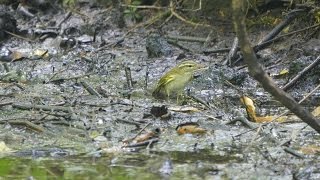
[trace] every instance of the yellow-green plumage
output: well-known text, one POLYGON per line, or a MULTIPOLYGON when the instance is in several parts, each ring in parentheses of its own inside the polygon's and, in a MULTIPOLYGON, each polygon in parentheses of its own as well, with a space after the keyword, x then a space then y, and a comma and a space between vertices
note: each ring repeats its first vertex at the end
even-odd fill
POLYGON ((193 61, 189 60, 190 61, 185 61, 179 64, 170 70, 164 75, 161 78, 152 94, 153 97, 160 99, 167 99, 172 96, 176 96, 181 95, 183 91, 188 82, 192 80, 194 72, 200 69, 204 69, 204 66, 197 63, 193 61))

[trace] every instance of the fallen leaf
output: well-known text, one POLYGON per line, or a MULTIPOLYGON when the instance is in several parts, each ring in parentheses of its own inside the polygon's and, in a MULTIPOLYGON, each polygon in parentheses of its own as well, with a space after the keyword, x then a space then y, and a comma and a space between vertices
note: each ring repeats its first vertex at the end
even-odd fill
POLYGON ((0 151, 1 153, 12 152, 12 150, 10 148, 6 146, 5 142, 1 141, 0 142, 0 151))
POLYGON ((191 113, 196 112, 200 112, 200 110, 194 107, 190 107, 189 105, 189 107, 181 106, 177 106, 173 107, 169 107, 169 111, 170 110, 178 112, 191 113))
MULTIPOLYGON (((240 99, 241 101, 245 106, 248 117, 249 120, 253 122, 261 123, 268 122, 272 121, 276 116, 260 116, 260 117, 256 115, 255 111, 255 107, 253 102, 249 97, 243 96, 240 99)), ((282 116, 280 117, 279 117, 274 121, 279 122, 284 122, 289 118, 286 116, 282 116)))
POLYGON ((193 122, 189 122, 187 123, 181 124, 176 127, 176 130, 179 135, 186 134, 204 134, 208 131, 206 129, 200 128, 198 124, 193 122))
POLYGON ((89 132, 89 137, 93 139, 99 136, 100 136, 101 132, 100 134, 97 130, 92 130, 94 131, 89 132))
POLYGON ((287 69, 283 69, 277 74, 272 74, 269 76, 276 78, 286 77, 289 73, 289 70, 287 69))
POLYGON ((242 96, 241 98, 240 96, 240 100, 245 106, 248 117, 250 121, 257 122, 256 116, 254 103, 253 102, 251 98, 250 100, 250 98, 246 96, 242 96))
POLYGON ((284 69, 280 71, 279 75, 285 75, 289 73, 289 70, 288 69, 284 69))
POLYGON ((11 60, 12 61, 16 61, 26 57, 24 54, 18 51, 14 51, 10 54, 11 60))
POLYGON ((152 107, 150 112, 153 116, 158 117, 160 117, 162 119, 169 119, 171 117, 171 113, 169 112, 167 107, 163 105, 164 106, 158 107, 160 106, 154 106, 152 107))
POLYGON ((256 121, 255 122, 261 123, 265 122, 269 122, 273 120, 274 116, 266 116, 264 117, 256 117, 256 121))
POLYGON ((37 49, 33 52, 33 56, 38 57, 49 57, 48 50, 37 49))
POLYGON ((320 106, 316 107, 312 112, 312 114, 316 117, 320 115, 320 106))
POLYGON ((320 146, 314 145, 309 145, 307 146, 301 147, 300 150, 302 153, 311 155, 313 154, 320 153, 320 146))
POLYGON ((282 32, 287 33, 290 31, 290 26, 285 27, 282 31, 282 32))
POLYGON ((151 131, 146 132, 148 133, 142 134, 136 137, 133 141, 135 143, 137 143, 149 140, 150 139, 157 137, 159 137, 160 132, 161 132, 160 128, 157 128, 151 131))

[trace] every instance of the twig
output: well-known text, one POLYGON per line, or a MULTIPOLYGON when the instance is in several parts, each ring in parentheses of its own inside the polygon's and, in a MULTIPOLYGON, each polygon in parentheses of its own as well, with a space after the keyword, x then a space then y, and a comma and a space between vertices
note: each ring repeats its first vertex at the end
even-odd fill
POLYGON ((176 7, 174 6, 173 1, 170 1, 170 11, 171 15, 172 15, 184 22, 188 24, 190 24, 194 26, 198 26, 211 27, 210 25, 205 24, 195 23, 184 18, 175 11, 176 7))
POLYGON ((150 146, 150 145, 159 141, 159 138, 154 138, 152 139, 138 143, 130 144, 123 147, 124 148, 130 148, 137 147, 146 146, 150 146))
POLYGON ((124 70, 125 68, 125 74, 127 82, 128 89, 131 90, 133 87, 133 82, 132 78, 131 71, 130 67, 126 66, 125 66, 124 70))
MULTIPOLYGON (((161 27, 171 20, 171 19, 173 16, 171 13, 170 14, 159 27, 161 27)), ((170 12, 170 11, 169 10, 169 12, 170 12)))
POLYGON ((230 51, 230 48, 222 48, 220 49, 210 49, 204 50, 201 52, 207 54, 214 53, 225 53, 230 51))
POLYGON ((138 127, 139 127, 143 124, 138 122, 126 120, 124 119, 116 118, 116 122, 117 121, 125 123, 134 125, 138 127))
MULTIPOLYGON (((237 137, 252 131, 267 125, 273 122, 279 118, 289 113, 291 111, 287 110, 289 111, 286 111, 282 113, 279 115, 278 115, 271 120, 271 121, 264 124, 262 124, 258 127, 255 128, 241 133, 235 136, 236 137, 237 137)), ((318 89, 320 88, 320 84, 315 88, 302 99, 298 102, 300 104, 309 97, 318 89)))
POLYGON ((320 26, 320 24, 316 24, 311 26, 310 26, 302 29, 290 32, 279 36, 267 41, 261 43, 255 46, 254 47, 255 52, 257 52, 265 48, 271 44, 282 39, 283 38, 288 36, 293 35, 297 33, 305 31, 310 29, 313 28, 320 26))
POLYGON ((190 36, 180 36, 166 35, 165 38, 174 40, 178 41, 182 41, 195 42, 206 42, 207 40, 207 38, 192 37, 190 36))
POLYGON ((38 132, 43 132, 46 130, 42 129, 44 128, 31 122, 27 120, 17 120, 17 118, 14 119, 10 120, 0 120, 0 123, 3 123, 8 122, 9 124, 16 125, 23 125, 30 129, 35 131, 38 132))
POLYGON ((241 10, 243 6, 243 1, 237 1, 233 0, 232 3, 234 10, 233 22, 235 23, 235 30, 239 39, 239 45, 250 73, 252 77, 258 81, 263 87, 263 88, 273 96, 292 112, 296 115, 311 127, 319 133, 320 133, 320 120, 316 118, 308 111, 296 102, 291 96, 281 89, 277 87, 277 86, 270 78, 267 73, 263 70, 262 66, 258 62, 257 58, 248 38, 245 22, 245 17, 241 10))
POLYGON ((310 70, 315 67, 320 63, 320 56, 318 56, 311 64, 306 67, 301 71, 291 80, 283 87, 282 88, 284 91, 291 87, 291 86, 303 76, 310 70))
POLYGON ((63 81, 78 79, 88 76, 89 76, 94 74, 94 72, 81 75, 77 76, 62 78, 53 79, 53 77, 54 77, 59 73, 61 72, 58 72, 54 75, 53 75, 47 83, 53 83, 63 81))
POLYGON ((150 122, 144 126, 136 135, 131 138, 125 140, 124 142, 129 142, 133 140, 141 134, 145 129, 146 128, 151 124, 150 122))
MULTIPOLYGON (((280 40, 285 37, 296 34, 297 33, 305 31, 310 29, 313 28, 320 26, 320 24, 316 24, 299 30, 293 31, 289 33, 284 34, 267 41, 263 42, 258 45, 255 45, 254 47, 254 51, 257 52, 267 47, 271 44, 275 42, 280 40)), ((211 49, 203 50, 202 52, 206 54, 213 53, 225 53, 230 51, 232 49, 230 48, 224 48, 220 49, 211 49)), ((243 59, 242 58, 241 56, 238 60, 233 63, 234 64, 239 61, 243 59)))
POLYGON ((239 95, 240 93, 242 97, 243 93, 244 94, 242 89, 236 86, 229 81, 227 80, 225 80, 224 83, 225 84, 233 88, 238 91, 239 95))
POLYGON ((146 68, 145 81, 145 87, 144 87, 146 91, 148 87, 149 73, 149 65, 147 64, 146 68))
POLYGON ((170 13, 170 10, 166 10, 168 11, 163 12, 158 15, 151 18, 145 22, 138 24, 129 30, 122 36, 120 40, 119 40, 115 43, 110 43, 98 48, 92 52, 96 52, 109 48, 110 46, 114 46, 113 47, 118 44, 120 43, 118 42, 123 42, 126 36, 136 29, 140 27, 146 26, 145 27, 149 26, 157 21, 163 17, 170 13))
MULTIPOLYGON (((302 99, 298 102, 300 104, 313 94, 316 90, 320 88, 320 84, 315 88, 302 99)), ((283 116, 289 113, 291 111, 286 111, 281 114, 273 118, 269 123, 270 123, 283 116)))
POLYGON ((2 63, 3 66, 6 72, 10 72, 10 67, 9 69, 8 63, 2 63))
POLYGON ((199 7, 196 9, 181 9, 181 11, 194 11, 192 12, 198 11, 202 9, 202 0, 200 0, 199 3, 199 7))
POLYGON ((64 72, 68 70, 66 69, 62 69, 57 72, 56 73, 55 71, 55 67, 52 67, 52 71, 55 72, 54 74, 50 77, 48 82, 46 83, 53 82, 51 81, 52 79, 54 83, 54 81, 60 82, 58 81, 64 81, 64 79, 59 78, 55 80, 53 80, 58 74, 64 72))
POLYGON ((72 13, 70 10, 63 19, 58 23, 56 27, 61 28, 62 23, 64 23, 67 19, 71 17, 72 13))
POLYGON ((70 113, 70 109, 67 107, 54 106, 40 105, 23 104, 19 103, 15 103, 11 105, 13 106, 11 107, 24 110, 32 110, 32 109, 48 111, 60 111, 70 113))
POLYGON ((183 45, 174 40, 167 39, 169 40, 167 42, 178 47, 183 50, 187 51, 188 52, 194 52, 194 51, 183 45))
POLYGON ((280 23, 270 32, 269 33, 269 34, 264 37, 258 45, 264 42, 268 41, 272 39, 276 36, 286 27, 296 18, 299 12, 303 12, 306 10, 300 9, 296 10, 294 10, 290 12, 289 13, 286 17, 285 20, 280 23))
POLYGON ((195 95, 189 93, 188 96, 190 97, 195 101, 201 104, 202 104, 206 107, 211 110, 214 109, 210 106, 209 102, 206 101, 200 98, 195 96, 195 95))
POLYGON ((80 83, 87 91, 88 92, 92 95, 96 96, 100 98, 104 97, 103 96, 97 92, 94 88, 85 81, 80 81, 80 83))
POLYGON ((28 38, 26 38, 21 36, 5 30, 3 31, 6 32, 6 33, 11 35, 17 38, 22 39, 26 41, 33 42, 37 42, 28 38))
POLYGON ((4 102, 0 103, 0 107, 10 105, 14 103, 13 101, 8 101, 10 102, 4 102))
POLYGON ((228 55, 226 60, 223 64, 223 65, 227 65, 227 63, 230 67, 232 63, 231 63, 236 57, 238 50, 239 52, 239 46, 238 48, 239 42, 239 41, 237 37, 235 37, 231 48, 228 55))
POLYGON ((142 133, 143 130, 144 132, 145 128, 147 128, 151 123, 150 122, 144 126, 132 139, 134 139, 142 133))
POLYGON ((211 27, 210 25, 198 23, 195 23, 184 18, 177 13, 172 9, 171 10, 172 15, 184 22, 191 25, 196 26, 211 27))
MULTIPOLYGON (((171 20, 170 16, 172 16, 172 13, 171 15, 170 10, 166 10, 165 12, 161 13, 160 14, 156 16, 151 18, 151 19, 146 22, 142 24, 144 26, 145 24, 147 28, 149 26, 151 25, 163 17, 168 16, 169 16, 165 22, 167 22, 170 18, 171 20)), ((136 26, 135 28, 137 28, 136 26)))
POLYGON ((242 123, 251 129, 256 129, 257 127, 246 118, 239 112, 239 115, 230 121, 225 124, 233 124, 238 121, 242 122, 242 123))
POLYGON ((160 10, 163 9, 167 9, 167 7, 163 7, 153 6, 148 6, 134 5, 129 5, 121 4, 122 7, 136 8, 139 9, 156 9, 160 10))
POLYGON ((211 30, 208 35, 207 34, 206 40, 203 44, 202 48, 204 48, 208 47, 209 43, 213 40, 212 39, 213 30, 211 30))
MULTIPOLYGON (((308 27, 295 31, 285 34, 281 35, 277 37, 264 42, 262 42, 259 44, 254 46, 253 48, 255 53, 259 52, 260 50, 264 49, 273 43, 274 43, 282 39, 283 38, 297 33, 308 30, 312 28, 320 26, 320 24, 318 24, 308 27)), ((241 56, 232 64, 234 65, 238 63, 239 61, 243 60, 243 57, 241 56)))
POLYGON ((304 159, 305 157, 303 154, 299 153, 291 148, 287 147, 286 146, 283 150, 288 153, 299 158, 304 159))
POLYGON ((24 15, 32 18, 36 16, 28 10, 24 5, 21 4, 23 3, 20 3, 17 8, 17 9, 20 13, 24 15))

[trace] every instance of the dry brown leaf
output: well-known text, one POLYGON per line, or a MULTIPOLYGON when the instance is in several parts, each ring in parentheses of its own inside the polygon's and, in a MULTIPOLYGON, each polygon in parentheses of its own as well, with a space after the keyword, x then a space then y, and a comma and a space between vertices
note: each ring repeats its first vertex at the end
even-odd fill
POLYGON ((310 155, 318 153, 320 153, 320 146, 314 145, 310 145, 302 147, 301 147, 300 151, 305 154, 309 154, 310 155))
POLYGON ((32 55, 35 57, 41 57, 45 58, 49 57, 49 55, 48 50, 36 49, 33 53, 32 55))
POLYGON ((192 123, 187 123, 181 124, 177 126, 176 130, 179 135, 186 134, 204 134, 208 131, 206 129, 200 128, 198 124, 196 123, 194 123, 190 122, 192 123))
MULTIPOLYGON (((248 117, 250 121, 260 123, 268 122, 272 121, 275 117, 276 116, 266 116, 262 117, 256 116, 254 103, 253 102, 249 97, 243 96, 240 99, 241 101, 245 106, 248 117)), ((287 120, 289 118, 286 116, 282 116, 278 118, 274 121, 280 122, 283 122, 287 120)))
POLYGON ((24 54, 18 51, 14 51, 10 54, 11 60, 12 61, 14 61, 19 60, 26 57, 24 54))
POLYGON ((100 133, 96 130, 94 130, 89 133, 89 137, 93 139, 101 135, 101 133, 100 133))
POLYGON ((286 77, 289 73, 289 70, 287 69, 283 69, 277 74, 271 74, 270 76, 274 78, 282 78, 286 77))
POLYGON ((133 141, 135 143, 143 142, 153 138, 159 137, 160 132, 161 132, 160 128, 157 128, 151 131, 146 132, 148 133, 142 134, 136 137, 133 141))
POLYGON ((274 121, 278 122, 282 122, 280 123, 285 122, 288 120, 288 116, 282 116, 278 118, 274 121))
POLYGON ((316 117, 320 115, 320 106, 316 107, 312 112, 312 114, 316 117))
POLYGON ((180 112, 190 113, 195 112, 200 112, 200 110, 194 107, 188 107, 180 106, 177 106, 173 107, 169 107, 168 109, 173 111, 180 112))
MULTIPOLYGON (((266 116, 262 117, 256 117, 256 122, 259 123, 270 122, 277 116, 266 116)), ((286 116, 282 116, 280 117, 279 117, 274 121, 279 122, 284 122, 289 118, 286 116)))
POLYGON ((256 117, 256 122, 259 123, 268 122, 273 121, 271 120, 275 117, 271 116, 266 116, 264 117, 256 117))
POLYGON ((6 146, 5 142, 1 141, 0 142, 0 151, 1 153, 12 152, 12 150, 10 148, 6 146))
POLYGON ((240 97, 241 102, 244 104, 246 109, 247 113, 248 116, 250 121, 257 122, 256 116, 254 103, 253 102, 251 98, 250 100, 250 98, 246 96, 241 96, 243 97, 240 97))

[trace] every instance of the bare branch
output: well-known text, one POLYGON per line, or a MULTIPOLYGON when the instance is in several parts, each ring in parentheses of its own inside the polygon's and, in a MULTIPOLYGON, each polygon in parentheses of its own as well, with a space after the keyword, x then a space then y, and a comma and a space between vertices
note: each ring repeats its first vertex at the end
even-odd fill
POLYGON ((319 133, 320 133, 320 120, 315 118, 312 114, 301 106, 288 94, 281 89, 276 86, 276 85, 263 69, 261 65, 258 63, 257 58, 251 45, 249 41, 246 29, 244 11, 243 12, 244 6, 244 0, 232 0, 233 14, 233 19, 235 30, 239 39, 239 45, 245 61, 248 66, 249 71, 252 77, 261 83, 264 89, 271 94, 286 107, 292 112, 309 125, 319 133))

